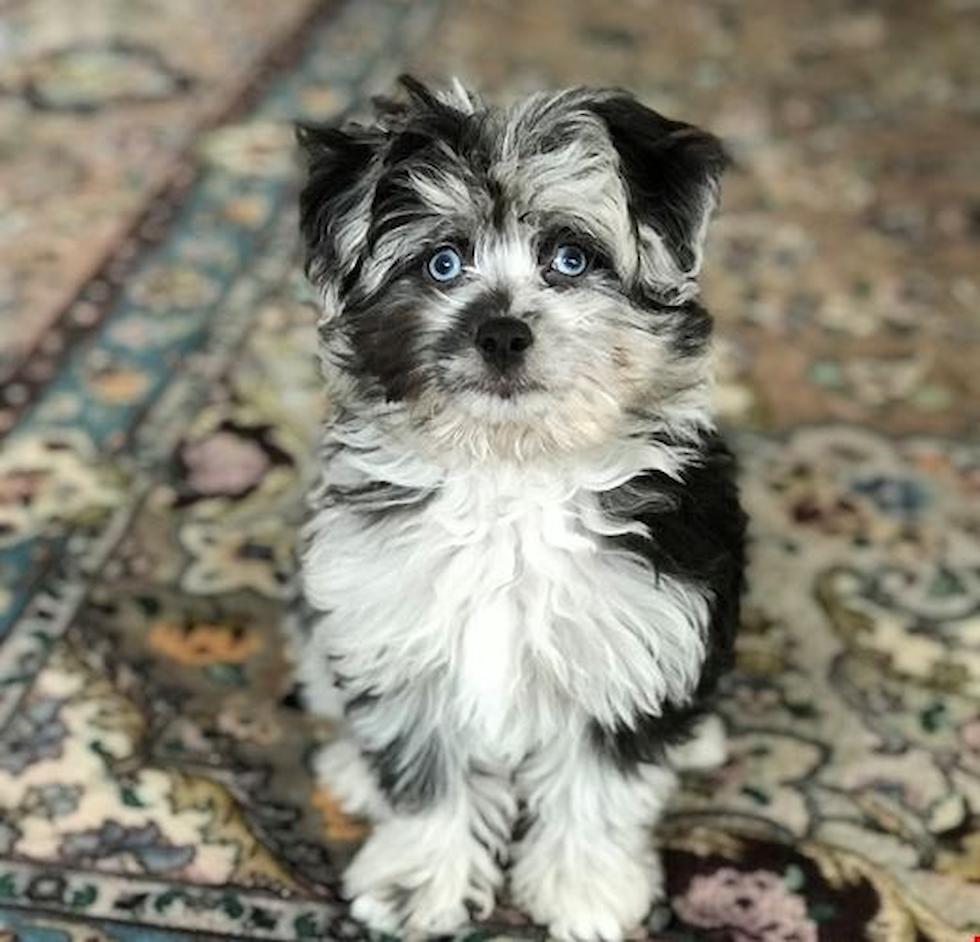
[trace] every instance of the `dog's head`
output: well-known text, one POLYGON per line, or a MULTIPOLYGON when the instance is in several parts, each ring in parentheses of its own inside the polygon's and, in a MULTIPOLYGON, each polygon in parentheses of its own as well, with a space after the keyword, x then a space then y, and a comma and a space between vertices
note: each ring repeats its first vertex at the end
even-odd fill
POLYGON ((590 447, 638 416, 656 420, 672 410, 690 419, 692 392, 704 388, 710 317, 696 301, 703 242, 726 158, 718 139, 692 126, 664 118, 621 91, 577 89, 536 95, 508 108, 490 108, 460 86, 439 95, 406 77, 407 102, 379 101, 376 123, 338 128, 305 124, 298 132, 308 158, 310 176, 301 196, 302 227, 308 250, 307 271, 325 299, 320 334, 333 393, 345 410, 380 413, 430 447, 512 457, 590 447))

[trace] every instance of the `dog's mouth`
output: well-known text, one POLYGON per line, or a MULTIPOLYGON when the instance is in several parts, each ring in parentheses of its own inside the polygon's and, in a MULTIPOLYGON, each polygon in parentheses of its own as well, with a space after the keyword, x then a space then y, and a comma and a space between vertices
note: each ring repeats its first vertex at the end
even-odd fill
POLYGON ((495 373, 489 373, 479 379, 467 381, 459 386, 461 391, 508 400, 515 399, 527 394, 544 391, 544 385, 525 376, 495 373))
POLYGON ((503 372, 488 369, 475 375, 470 371, 464 372, 442 368, 437 373, 437 383, 448 396, 464 396, 503 400, 514 400, 526 395, 545 392, 547 387, 541 382, 532 378, 524 370, 503 372))

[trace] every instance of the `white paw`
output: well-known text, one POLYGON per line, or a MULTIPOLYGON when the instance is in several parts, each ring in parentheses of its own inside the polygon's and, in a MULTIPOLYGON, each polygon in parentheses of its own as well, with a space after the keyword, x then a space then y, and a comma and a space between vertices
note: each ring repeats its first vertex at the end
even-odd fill
POLYGON ((642 860, 598 854, 559 864, 550 854, 550 862, 533 854, 520 861, 512 871, 512 891, 515 903, 539 923, 547 926, 552 937, 569 942, 618 942, 629 932, 639 926, 654 902, 662 897, 662 878, 658 858, 647 853, 642 860))
POLYGON ((469 923, 469 914, 465 906, 461 903, 443 909, 435 899, 423 899, 420 893, 413 893, 397 901, 386 901, 367 893, 354 899, 350 910, 354 917, 376 931, 411 939, 427 939, 437 936, 452 935, 469 923))
POLYGON ((318 782, 329 790, 344 812, 352 816, 367 817, 377 822, 390 814, 388 803, 379 788, 373 773, 356 743, 349 739, 339 739, 324 746, 318 753, 314 761, 314 771, 318 782))
POLYGON ((350 909, 351 914, 354 918, 377 931, 389 934, 395 934, 399 932, 401 920, 396 898, 386 898, 377 894, 365 893, 355 897, 352 901, 350 909))
POLYGON ((427 937, 450 934, 469 923, 468 903, 488 912, 492 906, 494 889, 499 879, 499 869, 491 870, 486 851, 468 832, 453 827, 454 821, 435 812, 429 815, 391 817, 378 825, 347 869, 344 880, 346 894, 352 901, 352 914, 373 928, 385 932, 427 937))
POLYGON ((691 771, 707 771, 724 765, 728 759, 725 727, 718 715, 708 715, 696 726, 691 739, 687 743, 668 749, 668 757, 671 765, 678 770, 691 771))
POLYGON ((469 915, 465 905, 460 901, 453 903, 441 898, 438 891, 432 892, 432 888, 424 886, 413 892, 401 887, 390 887, 354 896, 351 906, 351 915, 374 930, 393 935, 427 937, 451 934, 469 922, 469 915))

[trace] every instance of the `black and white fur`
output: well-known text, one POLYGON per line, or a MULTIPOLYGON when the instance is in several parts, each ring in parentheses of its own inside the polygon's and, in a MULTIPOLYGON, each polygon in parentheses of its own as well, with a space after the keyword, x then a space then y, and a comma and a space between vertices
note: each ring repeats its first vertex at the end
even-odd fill
POLYGON ((713 428, 708 406, 710 317, 698 301, 697 273, 725 156, 715 137, 650 111, 624 92, 580 89, 537 95, 508 108, 490 108, 459 85, 439 95, 406 78, 407 102, 380 101, 375 124, 300 128, 310 172, 300 203, 310 277, 322 294, 321 353, 333 414, 323 436, 321 481, 313 493, 303 555, 304 596, 316 612, 297 667, 309 708, 340 722, 343 734, 318 757, 318 772, 349 811, 371 815, 375 828, 344 877, 355 915, 378 929, 420 935, 447 933, 492 908, 506 876, 513 900, 560 939, 617 939, 639 923, 662 889, 652 830, 675 784, 675 766, 720 760, 724 749, 717 722, 704 716, 719 675, 730 663, 742 584, 744 527, 729 453, 713 428), (503 317, 530 338, 504 367, 488 355, 484 332, 503 317), (452 246, 463 268, 451 285, 435 281, 427 265, 442 246, 452 246), (557 249, 569 244, 587 258, 587 270, 570 278, 554 268, 557 249))

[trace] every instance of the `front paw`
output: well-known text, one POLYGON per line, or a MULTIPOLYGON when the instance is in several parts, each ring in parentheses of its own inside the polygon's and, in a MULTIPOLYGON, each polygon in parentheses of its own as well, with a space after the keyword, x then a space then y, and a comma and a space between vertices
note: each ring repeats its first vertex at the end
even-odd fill
POLYGON ((469 922, 469 904, 487 913, 492 907, 494 890, 499 880, 499 870, 486 855, 485 849, 466 832, 453 836, 450 829, 441 822, 409 817, 395 817, 380 823, 347 869, 345 876, 345 892, 352 901, 351 911, 355 918, 380 931, 412 937, 427 937, 451 934, 469 922))
POLYGON ((597 847, 595 855, 559 864, 552 855, 528 854, 516 864, 512 873, 512 891, 515 903, 538 923, 548 927, 550 936, 571 942, 617 942, 641 923, 653 904, 663 896, 662 877, 659 861, 655 855, 646 854, 639 860, 617 854, 610 856, 600 855, 597 847))
POLYGON ((374 930, 391 935, 428 938, 433 936, 450 935, 454 933, 468 922, 468 911, 462 902, 446 906, 445 902, 433 898, 433 894, 409 890, 402 886, 391 885, 376 887, 370 891, 354 896, 351 905, 352 916, 374 930))

